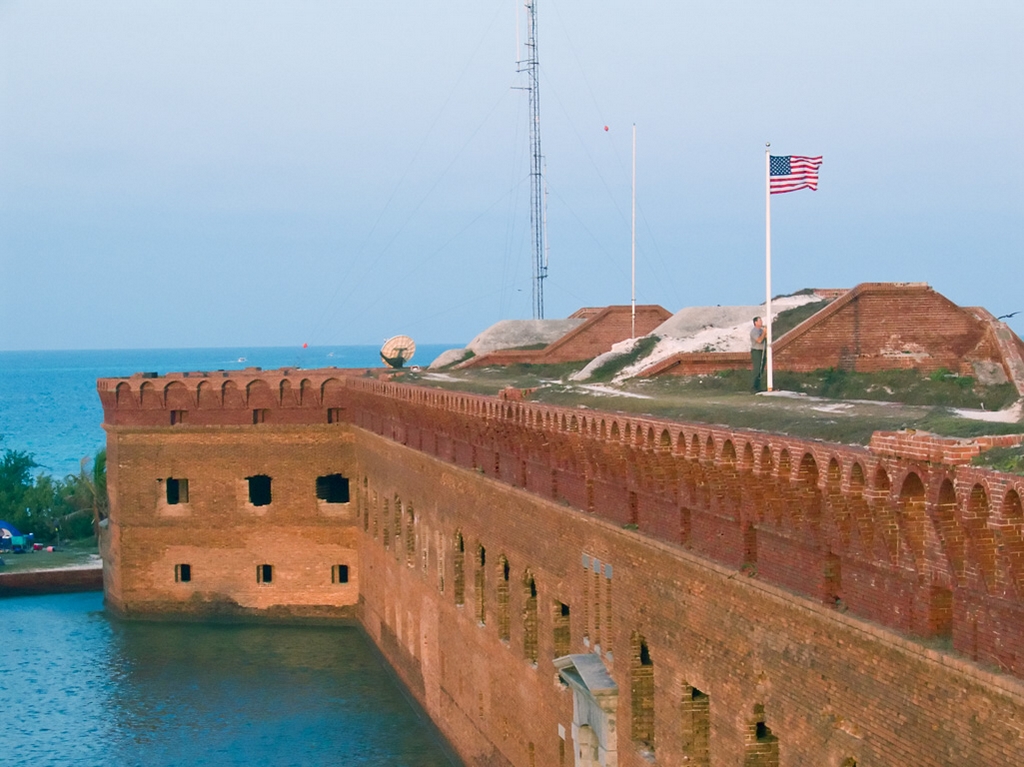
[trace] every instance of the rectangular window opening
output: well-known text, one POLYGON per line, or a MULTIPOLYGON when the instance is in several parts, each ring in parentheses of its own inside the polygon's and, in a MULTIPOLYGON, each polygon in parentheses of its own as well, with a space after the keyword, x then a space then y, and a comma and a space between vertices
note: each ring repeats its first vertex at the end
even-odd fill
POLYGON ((167 505, 175 505, 189 503, 189 488, 187 479, 175 478, 167 478, 165 482, 166 496, 167 505))
POLYGON ((175 564, 175 582, 191 582, 191 568, 190 564, 175 564))
POLYGON ((254 506, 261 506, 268 505, 272 502, 271 483, 271 478, 266 475, 255 475, 246 478, 248 485, 249 502, 254 506))
POLYGON ((350 499, 349 486, 349 480, 341 474, 329 474, 331 475, 320 476, 316 478, 316 495, 318 499, 331 504, 342 504, 349 503, 350 499))
POLYGON ((261 584, 270 584, 273 580, 273 566, 269 564, 257 565, 257 582, 261 584))
POLYGON ((342 422, 342 408, 327 408, 327 421, 329 424, 340 423, 342 422))
POLYGON ((258 424, 265 423, 268 412, 266 409, 253 409, 252 413, 253 415, 253 419, 252 424, 258 424))
POLYGON ((332 569, 332 583, 339 584, 344 584, 349 582, 349 569, 348 565, 342 564, 334 565, 332 569))
POLYGON ((186 419, 186 410, 170 410, 170 425, 179 425, 184 423, 186 419))

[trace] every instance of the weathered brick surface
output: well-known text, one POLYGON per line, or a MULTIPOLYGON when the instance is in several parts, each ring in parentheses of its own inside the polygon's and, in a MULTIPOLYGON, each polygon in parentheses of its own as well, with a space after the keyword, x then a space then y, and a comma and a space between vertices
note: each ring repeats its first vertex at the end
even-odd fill
MULTIPOLYGON (((244 614, 359 615, 365 628, 469 764, 555 765, 572 763, 572 694, 557 681, 552 659, 567 641, 561 605, 567 605, 569 652, 599 652, 619 688, 617 755, 621 765, 650 765, 648 724, 633 727, 632 712, 650 713, 632 697, 646 688, 635 672, 653 673, 653 760, 659 764, 697 763, 707 727, 708 764, 770 763, 823 764, 1001 765, 1019 762, 1024 718, 1024 659, 1024 521, 1021 478, 939 461, 953 447, 927 438, 927 458, 916 454, 921 437, 880 442, 880 452, 771 435, 444 392, 360 378, 342 378, 336 403, 351 424, 327 424, 328 412, 311 392, 304 424, 274 425, 276 401, 267 398, 267 424, 201 425, 189 414, 179 427, 105 396, 113 510, 107 548, 107 598, 122 612, 215 612, 225 603, 244 614), (342 516, 322 517, 313 494, 314 477, 337 470, 352 479, 353 498, 342 516), (264 515, 247 508, 237 482, 254 471, 274 476, 274 502, 264 515), (189 476, 190 515, 161 510, 156 479, 189 476), (186 555, 209 580, 205 586, 173 583, 173 563, 186 555), (350 591, 332 589, 324 569, 341 560, 352 564, 350 591), (274 557, 274 586, 255 584, 254 567, 274 557), (707 721, 694 721, 693 687, 707 695, 707 721), (642 637, 650 666, 631 656, 642 637), (643 730, 646 743, 634 743, 629 734, 643 730)), ((318 371, 261 373, 268 392, 294 390, 297 379, 317 380, 318 371)), ((99 384, 108 396, 120 381, 99 384)))
MULTIPOLYGON (((1020 372, 1020 340, 1004 325, 982 310, 959 307, 923 283, 864 283, 845 293, 815 315, 773 342, 773 364, 775 370, 801 372, 831 368, 861 372, 912 368, 927 373, 944 368, 961 375, 975 376, 974 362, 993 362, 1002 366, 1009 379, 1024 395, 1024 373, 1020 372)), ((749 353, 680 353, 664 360, 644 372, 644 376, 705 374, 750 367, 749 353)))
POLYGON ((297 428, 264 425, 243 427, 137 427, 108 425, 108 480, 111 491, 111 511, 105 543, 106 596, 109 606, 122 613, 157 615, 168 611, 242 615, 266 611, 285 616, 322 617, 354 617, 359 591, 359 570, 353 504, 325 504, 316 500, 315 477, 335 473, 347 474, 355 462, 352 434, 327 425, 297 428), (272 502, 267 506, 249 504, 246 477, 264 473, 272 478, 272 502), (169 506, 164 483, 167 478, 188 479, 189 502, 169 506), (349 583, 332 584, 332 566, 349 565, 349 583), (272 583, 257 583, 257 565, 272 565, 272 583), (175 565, 189 564, 191 581, 175 582, 175 565))
MULTIPOLYGON (((459 367, 482 367, 494 365, 529 364, 551 364, 591 359, 610 350, 612 345, 634 336, 632 307, 619 305, 592 309, 582 309, 573 314, 572 318, 584 318, 585 322, 541 350, 501 350, 478 356, 464 363, 459 367)), ((636 307, 635 337, 645 336, 673 315, 658 305, 641 305, 636 307)))
POLYGON ((102 570, 97 566, 74 569, 60 569, 0 572, 0 597, 34 595, 71 592, 98 591, 103 589, 102 570))

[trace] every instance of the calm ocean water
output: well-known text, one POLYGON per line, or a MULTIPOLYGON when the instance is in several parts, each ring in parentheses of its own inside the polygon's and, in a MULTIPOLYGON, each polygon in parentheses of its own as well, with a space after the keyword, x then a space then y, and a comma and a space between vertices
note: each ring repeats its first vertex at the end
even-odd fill
POLYGON ((4 718, 0 763, 10 767, 68 766, 83 767, 170 767, 235 765, 381 767, 439 767, 452 765, 429 724, 418 717, 359 629, 349 627, 251 626, 117 622, 102 611, 102 594, 90 593, 0 600, 0 709, 4 718))
MULTIPOLYGON (((119 622, 104 614, 101 593, 0 599, 0 709, 5 721, 0 747, 0 766, 153 767, 212 765, 436 767, 452 764, 431 725, 417 715, 360 630, 354 627, 250 626, 119 622)), ((294 367, 361 367, 379 365, 376 346, 308 349, 218 349, 0 353, 0 447, 31 452, 43 469, 58 476, 78 471, 80 458, 103 448, 102 413, 94 384, 98 377, 130 375, 134 372, 294 367)), ((432 360, 445 346, 420 347, 416 359, 432 360)))
MULTIPOLYGON (((202 370, 235 369, 254 366, 270 369, 286 366, 307 368, 380 366, 377 346, 340 346, 308 348, 258 348, 0 352, 0 449, 15 449, 32 453, 42 468, 58 477, 78 472, 82 457, 94 455, 106 442, 101 426, 102 412, 96 390, 96 378, 126 376, 142 371, 168 372, 202 370)), ((416 362, 428 363, 449 345, 421 345, 416 352, 416 362)))

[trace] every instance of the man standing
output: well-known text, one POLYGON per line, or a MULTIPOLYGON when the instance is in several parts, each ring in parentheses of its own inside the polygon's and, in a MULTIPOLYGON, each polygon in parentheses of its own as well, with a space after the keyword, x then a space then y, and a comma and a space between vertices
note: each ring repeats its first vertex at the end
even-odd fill
POLYGON ((752 371, 752 391, 756 393, 764 390, 762 384, 762 375, 765 363, 765 345, 767 332, 761 317, 754 317, 753 326, 750 332, 752 371))

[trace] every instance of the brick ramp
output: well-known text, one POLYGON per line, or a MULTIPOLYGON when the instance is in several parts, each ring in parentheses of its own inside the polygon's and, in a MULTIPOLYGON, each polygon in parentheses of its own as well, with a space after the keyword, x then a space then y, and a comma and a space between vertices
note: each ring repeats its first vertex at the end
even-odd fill
POLYGON ((94 591, 101 591, 103 587, 103 572, 101 564, 94 567, 83 568, 38 570, 11 572, 7 573, 0 571, 0 597, 6 597, 94 591))
MULTIPOLYGON (((631 306, 614 305, 601 308, 583 308, 571 315, 570 319, 585 319, 583 323, 542 349, 530 350, 501 350, 474 357, 456 366, 460 368, 496 366, 519 364, 553 364, 589 360, 611 349, 612 345, 630 337, 632 316, 631 306)), ((669 311, 658 305, 642 305, 636 307, 636 336, 641 337, 648 334, 673 315, 669 311)))

